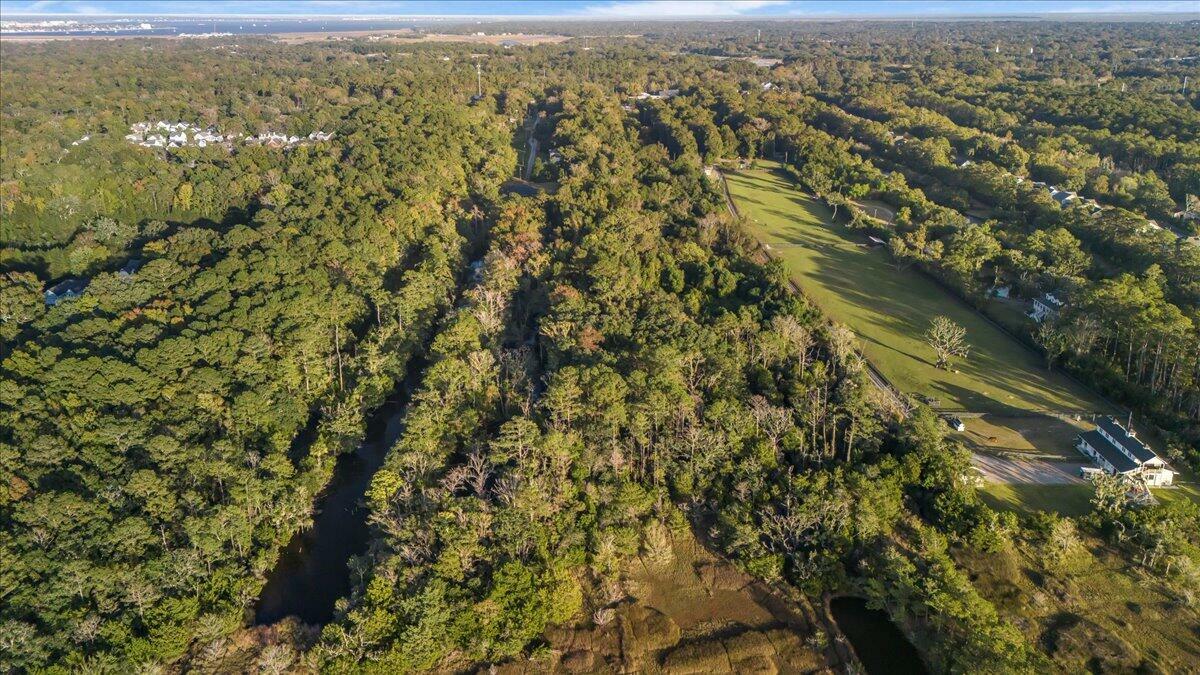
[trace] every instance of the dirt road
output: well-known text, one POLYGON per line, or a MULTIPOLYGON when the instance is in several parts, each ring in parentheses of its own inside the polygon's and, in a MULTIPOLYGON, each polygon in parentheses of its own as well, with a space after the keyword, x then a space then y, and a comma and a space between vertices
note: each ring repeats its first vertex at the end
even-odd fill
POLYGON ((1078 475, 1082 462, 1054 462, 1037 459, 1010 460, 999 456, 973 453, 972 462, 982 473, 984 482, 1012 484, 1033 484, 1052 485, 1081 484, 1085 481, 1078 475))

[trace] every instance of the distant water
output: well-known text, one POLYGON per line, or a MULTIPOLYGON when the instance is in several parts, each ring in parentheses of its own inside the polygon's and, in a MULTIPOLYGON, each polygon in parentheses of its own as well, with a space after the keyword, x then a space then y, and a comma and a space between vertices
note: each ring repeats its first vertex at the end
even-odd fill
MULTIPOLYGON (((183 34, 227 33, 242 35, 285 33, 331 32, 427 28, 433 25, 451 23, 444 21, 404 19, 376 19, 362 20, 331 18, 219 18, 215 19, 162 17, 92 17, 82 16, 60 17, 35 17, 5 16, 5 22, 34 22, 49 19, 66 19, 77 21, 80 25, 61 28, 2 32, 6 36, 171 36, 183 34), (137 29, 139 23, 151 24, 151 29, 137 29)), ((467 20, 459 20, 452 23, 461 24, 467 20)))

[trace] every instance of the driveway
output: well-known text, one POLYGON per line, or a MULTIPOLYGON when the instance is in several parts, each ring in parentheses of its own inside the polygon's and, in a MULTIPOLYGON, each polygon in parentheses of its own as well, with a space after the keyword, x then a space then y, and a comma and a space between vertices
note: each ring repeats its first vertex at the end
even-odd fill
POLYGON ((1080 484, 1086 482, 1078 475, 1082 462, 1054 462, 1036 459, 1022 460, 1009 459, 997 456, 973 453, 972 464, 982 472, 984 482, 1012 484, 1030 484, 1053 485, 1080 484))

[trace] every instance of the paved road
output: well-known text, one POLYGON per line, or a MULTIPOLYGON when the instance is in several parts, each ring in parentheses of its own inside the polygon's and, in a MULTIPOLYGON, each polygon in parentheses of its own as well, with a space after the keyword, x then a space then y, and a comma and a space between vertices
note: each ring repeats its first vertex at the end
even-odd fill
POLYGON ((984 481, 993 483, 1059 485, 1084 483, 1084 479, 1078 475, 1082 462, 1053 462, 1036 459, 1023 459, 1017 460, 977 453, 973 453, 973 463, 983 475, 984 481))
POLYGON ((537 155, 539 141, 533 136, 540 121, 540 117, 534 116, 532 125, 529 131, 529 135, 527 140, 528 152, 522 177, 527 182, 530 178, 534 162, 537 155))
POLYGON ((538 150, 538 140, 531 137, 528 142, 528 152, 523 179, 528 181, 530 178, 534 163, 538 150))

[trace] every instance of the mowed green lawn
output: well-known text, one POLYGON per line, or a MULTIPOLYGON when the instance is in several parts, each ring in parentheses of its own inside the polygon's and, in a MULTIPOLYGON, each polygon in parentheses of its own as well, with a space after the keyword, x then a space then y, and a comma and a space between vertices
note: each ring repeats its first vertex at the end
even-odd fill
POLYGON ((978 491, 984 502, 995 509, 1012 510, 1025 515, 1030 515, 1037 511, 1053 512, 1066 516, 1081 516, 1090 512, 1093 489, 1090 484, 1077 484, 1051 485, 986 483, 980 487, 978 491))
POLYGON ((897 271, 886 250, 864 248, 866 236, 834 223, 827 208, 800 192, 771 162, 764 168, 727 174, 729 187, 739 211, 750 219, 753 233, 783 260, 804 291, 829 317, 852 328, 862 338, 865 355, 893 384, 906 393, 933 396, 941 409, 1000 414, 1034 410, 1107 410, 1107 406, 1067 378, 1047 371, 1040 357, 984 320, 971 308, 914 270, 897 271), (966 338, 971 347, 968 359, 955 363, 955 373, 934 367, 935 356, 922 337, 933 317, 944 314, 966 329, 966 338))

